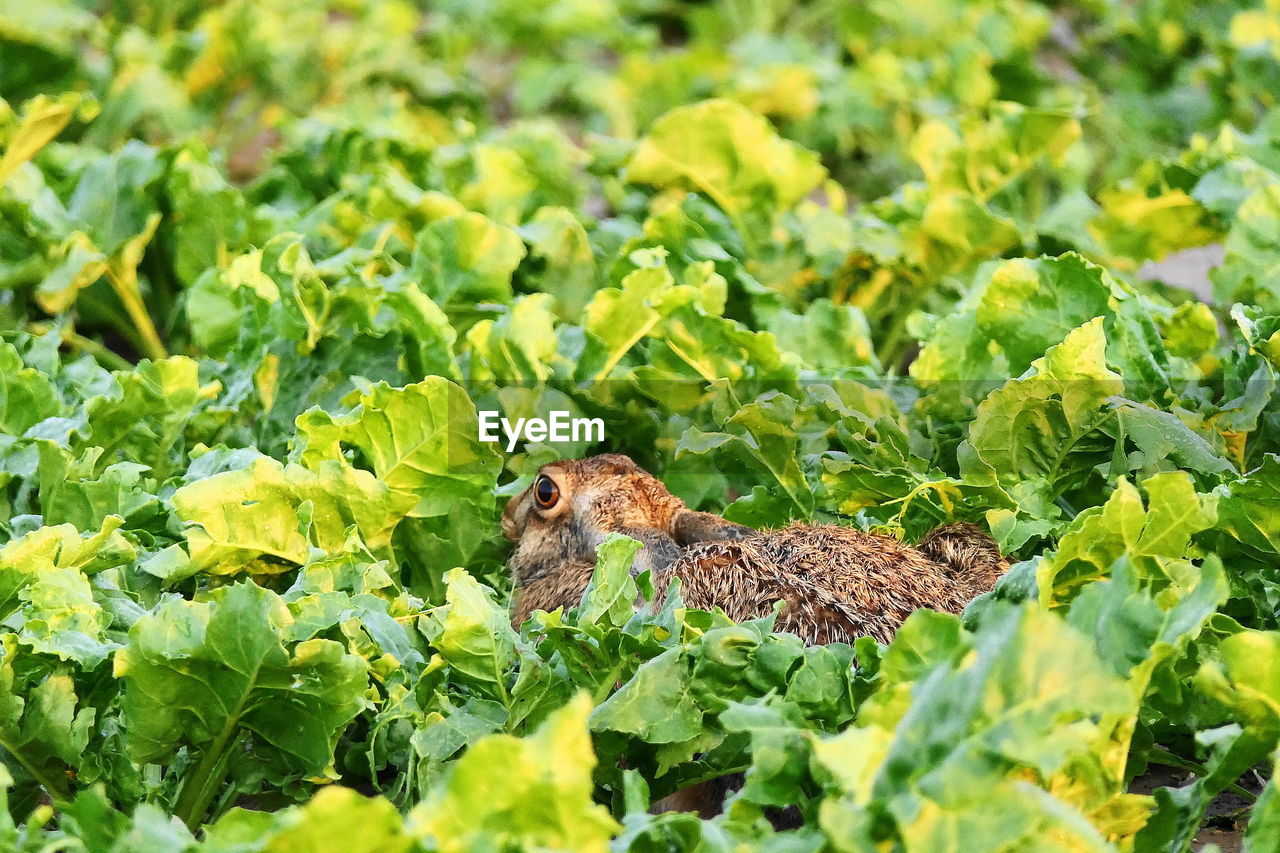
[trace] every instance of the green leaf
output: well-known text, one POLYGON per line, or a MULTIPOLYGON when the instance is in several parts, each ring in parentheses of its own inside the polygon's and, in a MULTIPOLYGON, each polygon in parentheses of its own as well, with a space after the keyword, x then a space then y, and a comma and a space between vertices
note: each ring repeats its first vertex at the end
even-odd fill
MULTIPOLYGON (((260 348, 276 349, 277 338, 296 343, 292 350, 294 354, 315 350, 323 334, 332 309, 333 297, 311 260, 299 235, 286 233, 270 238, 260 250, 247 251, 215 267, 209 267, 195 279, 186 299, 186 314, 194 340, 213 356, 226 357, 236 343, 261 358, 260 348)), ((232 358, 243 358, 247 355, 235 354, 232 358)))
MULTIPOLYGON (((697 191, 709 197, 737 223, 764 213, 781 213, 790 209, 821 182, 826 174, 816 155, 778 136, 765 119, 736 102, 715 100, 675 108, 657 120, 640 143, 627 166, 626 175, 630 181, 697 191)), ((760 234, 761 224, 747 227, 745 236, 760 234)))
POLYGON ((1084 323, 1110 313, 1109 300, 1116 286, 1109 275, 1097 266, 1076 255, 1066 255, 1061 258, 1029 260, 1020 259, 1004 262, 992 274, 977 308, 977 319, 980 330, 998 341, 1009 358, 1011 371, 1021 373, 1034 361, 1084 323))
POLYGON ((0 615, 23 643, 37 653, 48 654, 92 669, 108 657, 115 645, 105 635, 111 619, 95 598, 88 575, 130 562, 136 555, 136 549, 118 531, 123 519, 109 516, 99 532, 82 536, 70 524, 41 528, 0 548, 0 615))
POLYGON ((201 385, 197 362, 183 355, 156 361, 143 360, 133 370, 112 372, 116 387, 102 395, 91 398, 84 404, 89 432, 85 445, 103 448, 98 462, 104 466, 120 461, 140 462, 149 466, 157 477, 162 479, 167 476, 174 459, 185 455, 184 433, 200 404, 213 398, 220 389, 217 384, 201 385))
POLYGON ((71 218, 80 225, 100 251, 107 256, 115 256, 140 235, 155 231, 151 219, 157 215, 149 190, 161 175, 163 166, 155 149, 136 141, 131 141, 109 155, 92 160, 81 174, 67 205, 67 211, 71 218))
MULTIPOLYGON (((1027 845, 1051 853, 1112 853, 1115 849, 1084 815, 1047 793, 1029 785, 1009 780, 1000 780, 965 799, 942 806, 926 801, 901 832, 908 849, 929 850, 959 850, 970 844, 979 845, 981 849, 1014 848, 1027 845)), ((905 821, 909 815, 900 813, 899 820, 905 821)))
POLYGON ((367 681, 366 663, 331 640, 312 639, 287 648, 281 638, 290 616, 279 596, 248 582, 218 589, 200 603, 171 598, 137 621, 130 631, 127 646, 115 655, 115 674, 124 684, 122 704, 130 754, 139 762, 169 762, 180 747, 198 751, 201 760, 188 774, 175 811, 190 825, 199 821, 217 790, 228 762, 238 761, 236 745, 243 736, 252 740, 252 759, 265 765, 276 780, 326 775, 339 734, 367 704, 363 696, 367 681))
MULTIPOLYGON (((261 245, 267 241, 267 235, 262 234, 252 206, 243 193, 233 185, 212 162, 210 153, 197 143, 189 143, 176 152, 165 178, 165 191, 172 207, 172 233, 175 275, 189 288, 204 271, 220 265, 220 260, 237 255, 254 244, 261 245)), ((197 326, 193 331, 199 333, 205 332, 197 326)))
POLYGON ((1280 366, 1280 316, 1264 314, 1260 308, 1238 304, 1231 307, 1231 315, 1252 350, 1266 357, 1273 366, 1280 366))
POLYGON ((1245 838, 1244 850, 1248 853, 1259 853, 1280 846, 1280 803, 1278 799, 1275 766, 1280 758, 1273 754, 1272 760, 1273 772, 1258 798, 1251 811, 1245 838))
POLYGON ((69 523, 82 530, 100 529, 109 516, 119 516, 127 529, 152 528, 162 525, 161 513, 165 512, 156 493, 156 481, 145 476, 149 467, 130 461, 108 466, 97 474, 99 448, 88 447, 83 457, 76 459, 49 440, 38 441, 40 506, 45 522, 52 525, 69 523))
POLYGON ((802 315, 784 309, 769 321, 768 328, 776 336, 779 349, 799 355, 807 367, 834 370, 862 366, 879 367, 866 317, 857 307, 850 305, 838 305, 825 298, 820 298, 809 304, 802 315))
POLYGON ((414 495, 393 491, 369 473, 331 460, 319 460, 316 470, 259 456, 247 467, 210 476, 182 486, 171 496, 176 516, 181 522, 192 562, 202 571, 226 575, 242 571, 276 573, 311 562, 313 546, 330 553, 345 550, 348 528, 354 526, 367 546, 378 550, 388 548, 392 532, 419 500, 414 495))
POLYGON ((49 566, 39 570, 17 594, 22 603, 17 613, 8 620, 8 624, 17 630, 19 639, 37 653, 53 655, 63 660, 73 661, 90 670, 107 658, 116 645, 106 640, 105 634, 110 618, 95 599, 88 578, 77 568, 57 568, 49 566))
POLYGON ((1224 242, 1225 256, 1222 264, 1211 272, 1215 299, 1223 305, 1238 302, 1255 304, 1272 313, 1280 312, 1280 261, 1276 260, 1280 246, 1280 184, 1273 183, 1256 189, 1240 206, 1224 242))
POLYGON ((690 691, 691 664, 685 650, 672 648, 640 667, 635 676, 593 712, 590 723, 594 730, 621 732, 634 735, 649 743, 676 743, 688 740, 701 732, 704 713, 690 691))
POLYGON ((556 310, 559 316, 568 320, 579 317, 598 287, 598 269, 588 233, 571 210, 561 207, 543 207, 538 210, 530 221, 519 229, 520 235, 530 246, 529 259, 541 265, 536 275, 531 276, 538 290, 551 294, 556 299, 556 310))
POLYGON ((591 580, 584 594, 578 617, 578 625, 593 625, 600 623, 607 626, 620 628, 629 621, 634 612, 639 591, 631 572, 636 553, 641 549, 642 543, 621 534, 609 533, 596 548, 597 558, 591 580))
POLYGON ((474 383, 498 382, 513 385, 543 382, 551 377, 558 347, 554 326, 555 317, 552 311, 552 298, 546 294, 532 294, 518 298, 499 319, 480 321, 468 331, 467 338, 472 356, 468 378, 474 383))
POLYGON ((123 520, 117 517, 105 519, 99 531, 82 533, 70 524, 41 527, 0 547, 0 565, 7 569, 6 576, 11 582, 0 585, 0 608, 12 606, 13 597, 24 579, 46 568, 71 568, 90 574, 128 563, 136 557, 137 551, 134 545, 119 532, 123 520))
POLYGON ((1142 186, 1140 181, 1124 180, 1098 194, 1098 200, 1103 212, 1088 223, 1088 233, 1117 258, 1113 261, 1119 266, 1124 258, 1140 261, 1161 259, 1170 253, 1207 244, 1220 235, 1212 226, 1208 210, 1196 199, 1180 188, 1142 186))
POLYGON ((16 436, 21 436, 32 426, 47 418, 62 415, 62 407, 55 388, 48 378, 35 368, 26 366, 15 348, 9 343, 0 341, 0 433, 16 436))
POLYGON ((1222 479, 1237 474, 1234 466, 1208 443, 1201 435, 1194 431, 1175 414, 1152 407, 1125 401, 1116 406, 1118 431, 1122 441, 1127 440, 1135 449, 1126 456, 1130 470, 1152 470, 1171 465, 1203 475, 1202 479, 1215 484, 1222 479))
POLYGON ((1047 605, 1069 600, 1082 584, 1108 577, 1113 564, 1125 554, 1134 562, 1139 579, 1168 583, 1171 562, 1185 557, 1194 535, 1213 526, 1218 517, 1213 499, 1197 494, 1190 477, 1184 472, 1168 472, 1153 476, 1142 483, 1147 495, 1146 507, 1136 487, 1122 479, 1102 508, 1091 508, 1076 518, 1061 538, 1057 551, 1038 564, 1037 577, 1041 601, 1047 605))
MULTIPOLYGON (((922 849, 963 849, 962 837, 989 849, 1049 832, 1062 833, 1082 845, 1065 849, 1106 849, 1100 833, 1082 814, 1117 795, 1122 780, 1102 774, 1098 757, 1118 724, 1135 712, 1136 702, 1124 683, 1093 653, 1088 638, 1045 610, 1030 605, 1019 608, 1001 607, 987 613, 967 655, 947 651, 945 639, 929 668, 913 667, 917 681, 875 694, 860 710, 858 723, 815 751, 815 756, 848 794, 845 807, 876 804, 896 823, 896 832, 922 849), (1059 796, 1052 795, 1053 779, 1070 780, 1079 773, 1088 781, 1075 788, 1064 785, 1059 796), (1004 805, 995 819, 989 811, 992 796, 1004 805)), ((826 801, 821 822, 832 833, 855 816, 840 815, 833 800, 826 801)))
POLYGON ((1024 377, 1009 382, 982 401, 969 433, 969 443, 978 456, 995 471, 1000 482, 1038 496, 1049 497, 1059 494, 1099 460, 1098 452, 1087 446, 1086 439, 1113 416, 1103 403, 1123 390, 1120 377, 1107 368, 1102 318, 1086 322, 1034 363, 1024 377))
POLYGON ((446 603, 431 614, 428 637, 440 654, 453 668, 470 677, 493 686, 495 693, 505 701, 507 672, 517 655, 518 637, 510 624, 510 616, 494 602, 491 590, 479 584, 465 569, 455 568, 445 574, 446 590, 446 603))
POLYGON ((1280 553, 1280 455, 1266 454, 1260 467, 1228 485, 1218 504, 1220 526, 1230 536, 1250 548, 1272 554, 1280 553))
POLYGON ((23 104, 21 117, 15 126, 10 128, 0 127, 0 139, 4 144, 3 154, 0 154, 0 188, 21 164, 33 158, 37 152, 56 137, 72 119, 83 101, 84 96, 77 93, 67 93, 54 97, 39 95, 23 104))
POLYGON ((929 381, 948 380, 970 383, 993 379, 1005 371, 1019 375, 1051 347, 1063 341, 1072 330, 1101 316, 1107 342, 1107 364, 1137 390, 1148 390, 1157 395, 1171 383, 1169 360, 1155 319, 1167 313, 1124 285, 1105 270, 1072 252, 1056 258, 1014 259, 992 265, 978 275, 975 308, 942 319, 920 355, 921 366, 913 367, 912 374, 929 381))
POLYGON ((1216 318, 1209 306, 1201 302, 1187 302, 1177 306, 1170 315, 1157 321, 1166 347, 1170 354, 1178 357, 1196 359, 1208 354, 1219 342, 1220 334, 1216 318))
POLYGON ((591 700, 581 693, 528 737, 521 740, 505 734, 490 735, 474 744, 457 762, 448 783, 412 811, 409 820, 425 841, 444 853, 458 853, 479 849, 557 849, 604 853, 619 828, 605 808, 592 802, 592 772, 596 762, 586 724, 591 700))
POLYGON ((752 375, 767 384, 780 383, 797 376, 798 360, 789 353, 781 351, 773 334, 769 332, 753 332, 733 320, 709 314, 695 305, 681 305, 665 317, 657 329, 663 344, 649 347, 648 364, 636 369, 635 375, 642 387, 652 387, 664 382, 701 384, 718 380, 737 381, 752 375))
POLYGON ((96 714, 93 708, 79 706, 74 683, 70 675, 59 671, 43 674, 33 682, 24 684, 15 671, 15 662, 22 663, 17 637, 5 633, 0 641, 0 746, 43 786, 51 797, 62 800, 68 796, 66 769, 81 764, 92 733, 96 714))
POLYGON ((814 497, 802 470, 799 457, 800 437, 794 426, 797 419, 796 401, 788 395, 776 392, 767 392, 748 404, 740 407, 723 421, 724 432, 710 433, 691 428, 682 435, 676 446, 676 455, 731 452, 768 477, 781 491, 769 512, 775 515, 772 521, 784 520, 789 517, 806 517, 813 511, 814 497))
POLYGON ((524 245, 516 233, 478 213, 468 212, 433 222, 417 235, 412 270, 427 296, 441 306, 468 306, 477 302, 508 303, 512 297, 511 276, 525 254, 524 245))
POLYGON ((919 227, 920 238, 929 241, 929 253, 924 259, 926 263, 945 269, 964 265, 972 258, 1003 254, 1018 244, 1021 236, 1013 220, 996 214, 989 208, 973 197, 961 193, 941 192, 928 199, 922 212, 919 227))
POLYGON ((284 809, 275 813, 234 809, 206 829, 203 849, 213 853, 303 853, 316 850, 340 848, 351 853, 400 853, 411 849, 414 840, 405 833, 403 818, 387 799, 364 797, 347 788, 335 786, 322 787, 305 805, 284 809))
POLYGON ((585 310, 584 329, 603 345, 603 351, 599 357, 603 364, 594 375, 595 380, 605 379, 628 353, 656 329, 664 314, 680 301, 691 296, 676 296, 674 278, 665 265, 640 267, 627 274, 618 288, 603 288, 596 293, 585 310))
POLYGON ((1070 112, 1029 109, 1015 103, 997 102, 991 107, 991 117, 986 120, 964 117, 957 129, 937 119, 924 123, 911 141, 910 154, 923 171, 928 185, 934 192, 958 191, 984 202, 1000 191, 1004 185, 1026 172, 1042 157, 1060 162, 1081 135, 1080 123, 1070 112))
POLYGON ((1155 582, 1140 569, 1141 561, 1122 556, 1109 567, 1107 580, 1085 586, 1071 604, 1068 622, 1092 636, 1097 654, 1109 662, 1117 674, 1127 677, 1136 698, 1141 698, 1150 690, 1159 690, 1167 701, 1175 701, 1183 685, 1160 683, 1163 678, 1181 682, 1185 676, 1174 668, 1187 655, 1188 649, 1229 595, 1229 587, 1220 560, 1211 555, 1200 568, 1185 562, 1170 565, 1178 576, 1172 585, 1155 582))
POLYGON ((419 518, 447 515, 452 508, 465 504, 478 514, 492 511, 493 492, 501 462, 500 453, 493 444, 479 442, 476 407, 461 387, 440 377, 429 377, 422 382, 397 389, 380 382, 354 397, 350 410, 336 417, 316 408, 299 415, 294 457, 307 467, 316 468, 325 460, 342 460, 352 448, 359 453, 360 462, 374 472, 380 484, 396 492, 414 495, 418 501, 408 515, 419 518))

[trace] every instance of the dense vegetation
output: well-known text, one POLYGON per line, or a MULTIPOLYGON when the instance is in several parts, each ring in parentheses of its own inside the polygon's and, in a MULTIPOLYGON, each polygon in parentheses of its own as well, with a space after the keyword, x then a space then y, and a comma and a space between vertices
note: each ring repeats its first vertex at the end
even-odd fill
POLYGON ((1280 126, 1280 6, 1179 0, 1050 5, 1013 0, 841 3, 834 0, 297 0, 289 3, 0 0, 0 757, 0 849, 117 851, 468 850, 1084 851, 1188 849, 1203 826, 1247 826, 1250 850, 1280 850, 1280 796, 1269 779, 1280 734, 1280 126), (962 618, 917 612, 889 646, 819 647, 679 604, 636 615, 630 540, 611 541, 581 607, 509 628, 499 510, 546 460, 607 450, 628 452, 691 504, 751 525, 830 520, 916 539, 938 522, 968 519, 991 529, 1016 567, 962 618), (511 455, 477 440, 476 408, 523 416, 563 409, 607 423, 601 446, 527 444, 511 455), (720 818, 648 813, 650 802, 690 782, 745 771, 745 784, 720 818), (1144 262, 1215 243, 1225 255, 1198 295, 1143 271, 1144 262), (798 804, 804 826, 777 833, 766 813, 798 804), (1239 813, 1209 807, 1234 790, 1239 813))

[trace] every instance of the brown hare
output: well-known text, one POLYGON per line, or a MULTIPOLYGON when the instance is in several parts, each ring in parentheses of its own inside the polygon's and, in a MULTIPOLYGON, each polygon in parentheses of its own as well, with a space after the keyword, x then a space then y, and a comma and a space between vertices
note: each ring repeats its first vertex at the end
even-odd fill
POLYGON ((849 642, 864 634, 886 643, 913 609, 924 607, 958 614, 974 597, 990 589, 1008 566, 992 538, 971 524, 955 524, 937 528, 913 548, 893 538, 838 526, 797 524, 778 530, 752 530, 708 513, 689 510, 656 479, 625 456, 613 454, 546 464, 527 490, 507 504, 502 523, 505 535, 516 545, 509 562, 517 589, 512 622, 518 627, 532 612, 576 605, 591 579, 597 547, 609 533, 622 533, 643 542, 634 571, 651 570, 660 595, 679 577, 685 605, 703 610, 718 607, 736 621, 769 615, 778 600, 785 602, 775 627, 800 636, 806 643, 849 642))

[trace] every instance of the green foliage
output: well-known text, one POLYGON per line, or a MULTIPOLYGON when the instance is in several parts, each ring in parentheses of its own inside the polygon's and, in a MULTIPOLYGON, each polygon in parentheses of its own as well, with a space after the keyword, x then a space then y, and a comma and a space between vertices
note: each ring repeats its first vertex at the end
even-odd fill
POLYGON ((293 3, 0 2, 0 849, 22 851, 937 850, 1187 851, 1203 828, 1244 830, 1249 850, 1272 850, 1280 833, 1274 775, 1280 740, 1280 266, 1280 30, 1275 3, 770 2, 299 0, 293 3), (891 642, 806 648, 767 619, 735 624, 632 572, 640 542, 609 536, 580 605, 510 625, 500 510, 545 461, 607 451, 629 453, 693 507, 761 528, 797 520, 872 528, 916 541, 939 523, 972 522, 991 530, 1013 568, 961 617, 918 611, 891 642), (562 411, 603 422, 605 437, 499 446, 478 439, 479 411, 522 419, 562 411), (1220 242, 1223 260, 1191 291, 1145 264, 1220 242), (700 782, 730 789, 721 815, 651 814, 655 801, 700 782), (1247 805, 1223 816, 1224 791, 1247 805))

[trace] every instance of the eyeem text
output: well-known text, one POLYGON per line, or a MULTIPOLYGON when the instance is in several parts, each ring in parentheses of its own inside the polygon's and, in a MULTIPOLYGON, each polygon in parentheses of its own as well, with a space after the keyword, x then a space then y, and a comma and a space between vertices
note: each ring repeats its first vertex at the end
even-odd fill
POLYGON ((548 418, 518 418, 514 421, 503 417, 499 411, 482 410, 478 412, 478 437, 481 442, 499 442, 499 430, 507 452, 513 452, 519 441, 534 442, 600 442, 604 440, 604 421, 599 418, 572 417, 568 411, 551 411, 548 418))

